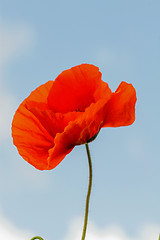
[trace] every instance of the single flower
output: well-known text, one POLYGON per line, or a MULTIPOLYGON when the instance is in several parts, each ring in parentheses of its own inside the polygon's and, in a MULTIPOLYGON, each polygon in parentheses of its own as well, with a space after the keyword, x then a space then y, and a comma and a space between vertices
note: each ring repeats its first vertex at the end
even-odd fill
POLYGON ((112 93, 107 83, 101 80, 101 74, 98 67, 88 64, 83 64, 71 68, 62 72, 54 81, 49 81, 35 89, 19 106, 14 116, 12 124, 12 133, 13 141, 19 152, 19 153, 25 160, 36 168, 42 170, 47 170, 55 168, 64 158, 68 154, 70 153, 75 146, 89 142, 95 138, 102 127, 117 127, 130 125, 134 122, 135 118, 136 91, 132 85, 122 81, 121 83, 116 91, 112 93))

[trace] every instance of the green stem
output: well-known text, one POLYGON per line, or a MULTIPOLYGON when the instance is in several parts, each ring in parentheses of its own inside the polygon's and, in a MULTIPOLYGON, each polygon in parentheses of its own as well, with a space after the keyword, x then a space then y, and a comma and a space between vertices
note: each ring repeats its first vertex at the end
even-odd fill
MULTIPOLYGON (((86 233, 87 227, 88 218, 89 206, 89 202, 91 193, 92 181, 92 165, 90 152, 88 143, 85 144, 85 145, 87 153, 89 168, 89 182, 87 195, 86 199, 85 214, 84 223, 82 236, 81 240, 85 240, 86 233)), ((33 237, 31 240, 37 240, 35 239, 43 240, 44 240, 44 239, 38 236, 33 237)))
POLYGON ((32 240, 39 239, 40 240, 44 240, 44 239, 38 236, 36 236, 31 239, 32 240))
POLYGON ((92 184, 92 165, 90 152, 88 143, 85 144, 85 145, 87 153, 88 158, 89 170, 89 182, 87 195, 86 200, 85 214, 84 223, 82 236, 81 240, 85 240, 87 225, 88 220, 89 204, 90 197, 92 184))

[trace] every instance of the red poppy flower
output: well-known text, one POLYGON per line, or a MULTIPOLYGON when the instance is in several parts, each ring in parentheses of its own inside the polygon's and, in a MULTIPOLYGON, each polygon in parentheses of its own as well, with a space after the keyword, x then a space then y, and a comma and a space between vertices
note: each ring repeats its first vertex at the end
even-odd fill
POLYGON ((89 142, 94 139, 102 127, 117 127, 131 125, 135 119, 135 113, 136 93, 134 88, 132 85, 122 81, 115 93, 112 93, 107 83, 101 80, 101 74, 96 66, 88 64, 81 64, 83 65, 76 66, 68 70, 63 71, 54 81, 49 81, 36 89, 21 103, 14 116, 12 124, 12 131, 13 141, 22 157, 29 163, 38 169, 43 170, 47 170, 52 169, 58 165, 64 158, 75 146, 89 142))

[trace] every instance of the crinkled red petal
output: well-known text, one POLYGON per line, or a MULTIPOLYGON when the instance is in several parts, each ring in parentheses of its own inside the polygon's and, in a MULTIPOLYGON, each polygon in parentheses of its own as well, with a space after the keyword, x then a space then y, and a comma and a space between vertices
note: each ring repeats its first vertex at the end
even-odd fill
POLYGON ((108 102, 106 106, 106 114, 103 127, 114 127, 127 126, 132 124, 135 120, 135 108, 136 100, 137 100, 135 88, 132 85, 125 82, 121 82, 121 83, 114 94, 113 92, 111 98, 108 102))
POLYGON ((73 111, 79 111, 83 112, 90 104, 97 101, 99 96, 98 97, 97 91, 101 86, 102 82, 101 77, 101 73, 99 72, 99 68, 89 64, 81 64, 83 65, 76 66, 62 72, 55 80, 52 87, 48 97, 48 103, 50 107, 54 112, 58 112, 65 113, 73 111))

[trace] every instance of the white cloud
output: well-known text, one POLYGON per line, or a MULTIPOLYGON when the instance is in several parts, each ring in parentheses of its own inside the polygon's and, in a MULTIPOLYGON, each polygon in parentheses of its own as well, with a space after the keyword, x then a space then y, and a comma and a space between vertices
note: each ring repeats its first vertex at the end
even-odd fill
MULTIPOLYGON (((97 227, 92 223, 90 223, 87 229, 87 231, 86 240, 158 240, 158 238, 160 231, 160 226, 151 224, 147 225, 146 225, 139 230, 135 237, 128 236, 122 228, 118 226, 108 226, 102 229, 101 229, 97 227)), ((75 220, 70 226, 69 231, 67 235, 64 239, 65 240, 77 240, 81 239, 82 229, 81 229, 83 225, 81 221, 79 220, 75 220)))
POLYGON ((7 93, 4 89, 0 88, 0 109, 1 113, 0 120, 0 141, 3 140, 10 135, 11 123, 14 111, 16 104, 16 99, 11 95, 7 93))
POLYGON ((11 60, 13 60, 23 53, 27 51, 29 46, 33 45, 34 41, 35 41, 35 37, 32 28, 31 30, 28 26, 20 25, 21 24, 15 25, 9 25, 5 24, 0 21, 0 65, 1 67, 8 63, 11 60))
POLYGON ((27 240, 33 236, 34 235, 26 231, 20 230, 18 229, 14 226, 8 221, 6 219, 2 218, 1 214, 0 217, 0 240, 27 240))
POLYGON ((10 25, 10 26, 5 24, 0 21, 0 114, 0 141, 4 140, 4 139, 10 135, 10 133, 11 123, 15 107, 17 102, 15 96, 14 96, 8 92, 5 86, 6 76, 5 78, 5 73, 7 70, 7 64, 11 61, 15 60, 16 58, 22 54, 27 51, 29 46, 33 45, 35 37, 32 30, 29 27, 20 25, 10 25))

